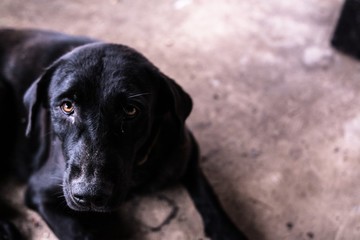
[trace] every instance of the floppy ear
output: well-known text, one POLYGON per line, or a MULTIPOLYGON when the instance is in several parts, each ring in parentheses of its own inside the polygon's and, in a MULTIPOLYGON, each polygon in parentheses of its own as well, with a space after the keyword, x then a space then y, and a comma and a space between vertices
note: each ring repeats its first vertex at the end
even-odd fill
POLYGON ((51 78, 56 68, 54 64, 46 70, 28 89, 25 94, 23 100, 25 106, 28 112, 28 119, 26 131, 26 136, 29 136, 33 127, 37 114, 37 113, 40 109, 41 105, 46 106, 47 102, 48 93, 48 89, 51 78))
POLYGON ((188 116, 189 116, 192 109, 192 101, 190 96, 173 80, 163 74, 161 74, 162 80, 163 78, 163 83, 162 87, 160 91, 161 99, 160 101, 167 104, 167 109, 179 120, 182 125, 185 121, 188 116))

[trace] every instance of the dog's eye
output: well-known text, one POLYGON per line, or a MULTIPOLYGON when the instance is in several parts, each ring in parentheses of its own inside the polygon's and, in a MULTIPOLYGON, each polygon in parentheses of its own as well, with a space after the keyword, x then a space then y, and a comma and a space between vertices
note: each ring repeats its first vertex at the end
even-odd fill
POLYGON ((64 101, 61 106, 62 111, 66 114, 69 115, 73 113, 74 111, 74 105, 69 101, 64 101))
POLYGON ((123 108, 125 113, 128 117, 132 117, 136 116, 137 112, 137 109, 133 106, 130 105, 126 106, 123 108))

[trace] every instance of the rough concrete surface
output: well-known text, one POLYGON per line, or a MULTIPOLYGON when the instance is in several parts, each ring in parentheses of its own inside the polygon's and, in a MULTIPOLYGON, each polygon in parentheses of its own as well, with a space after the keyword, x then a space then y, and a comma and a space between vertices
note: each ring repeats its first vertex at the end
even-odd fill
MULTIPOLYGON (((55 0, 1 0, 0 5, 0 27, 6 27, 50 29, 72 34, 89 36, 107 41, 130 45, 144 54, 164 72, 175 79, 192 95, 195 106, 188 123, 198 140, 202 150, 202 166, 227 212, 238 226, 253 240, 298 240, 315 239, 351 240, 360 239, 360 98, 360 63, 332 49, 329 44, 343 1, 339 0, 305 0, 299 1, 277 0, 266 1, 262 0, 159 0, 155 1, 125 0, 79 0, 75 1, 55 0)), ((185 217, 175 220, 166 229, 156 232, 147 239, 197 239, 202 229, 198 216, 194 219, 195 210, 185 191, 180 187, 171 191, 171 199, 177 202, 185 217)), ((134 216, 151 228, 154 221, 160 223, 170 209, 157 210, 167 203, 152 196, 143 199, 145 205, 150 204, 153 208, 143 208, 138 204, 134 216)), ((45 228, 34 213, 26 226, 34 232, 33 221, 45 228)), ((45 239, 53 239, 49 231, 44 229, 45 239)))

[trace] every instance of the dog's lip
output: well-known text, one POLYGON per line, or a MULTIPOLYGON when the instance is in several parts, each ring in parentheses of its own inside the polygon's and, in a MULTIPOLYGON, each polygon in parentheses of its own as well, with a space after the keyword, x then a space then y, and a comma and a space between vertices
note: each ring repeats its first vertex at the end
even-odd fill
POLYGON ((76 202, 72 193, 71 194, 71 189, 70 187, 66 188, 65 186, 64 194, 66 202, 69 208, 73 209, 72 210, 84 212, 111 212, 117 209, 116 207, 104 206, 99 207, 92 204, 89 206, 82 206, 76 202))
POLYGON ((70 201, 67 202, 68 206, 74 210, 83 211, 89 211, 90 207, 86 207, 82 206, 76 202, 72 193, 71 192, 71 188, 68 195, 70 201))
POLYGON ((113 209, 107 206, 103 206, 99 207, 92 204, 89 206, 82 206, 77 203, 74 198, 72 194, 70 194, 70 201, 67 201, 67 205, 72 209, 76 211, 89 212, 109 212, 113 211, 113 209))

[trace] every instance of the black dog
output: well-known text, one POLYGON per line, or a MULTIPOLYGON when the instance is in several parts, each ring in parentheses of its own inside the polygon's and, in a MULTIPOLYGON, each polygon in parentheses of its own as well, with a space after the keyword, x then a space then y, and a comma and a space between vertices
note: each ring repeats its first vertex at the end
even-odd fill
POLYGON ((194 138, 185 125, 185 121, 192 109, 192 101, 188 94, 171 79, 163 74, 141 54, 126 46, 106 43, 83 37, 74 37, 52 32, 29 30, 1 30, 0 35, 0 80, 6 85, 10 85, 14 97, 7 100, 9 104, 14 104, 16 108, 12 122, 8 129, 17 128, 12 131, 5 131, 5 138, 16 136, 15 150, 10 156, 20 177, 25 180, 29 179, 25 200, 28 206, 38 211, 54 232, 61 239, 121 239, 121 234, 117 230, 115 209, 133 194, 156 191, 180 182, 187 188, 204 221, 206 234, 212 239, 245 239, 224 213, 198 167, 198 148, 194 138), (66 199, 66 209, 59 207, 66 199))

